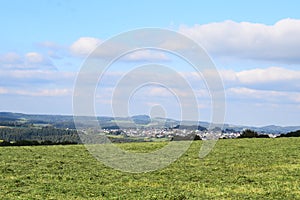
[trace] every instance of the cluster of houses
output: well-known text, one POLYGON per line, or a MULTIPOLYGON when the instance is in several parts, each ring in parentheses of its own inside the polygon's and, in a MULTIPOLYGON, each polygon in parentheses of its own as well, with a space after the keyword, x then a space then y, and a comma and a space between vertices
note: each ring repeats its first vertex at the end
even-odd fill
POLYGON ((227 138, 225 139, 233 138, 237 138, 241 134, 240 132, 222 131, 216 131, 200 130, 178 129, 157 129, 153 128, 149 129, 135 129, 127 128, 125 129, 106 129, 102 130, 103 133, 107 135, 118 135, 126 137, 133 137, 154 138, 168 138, 170 139, 174 137, 185 137, 191 135, 198 136, 203 140, 216 138, 227 138))

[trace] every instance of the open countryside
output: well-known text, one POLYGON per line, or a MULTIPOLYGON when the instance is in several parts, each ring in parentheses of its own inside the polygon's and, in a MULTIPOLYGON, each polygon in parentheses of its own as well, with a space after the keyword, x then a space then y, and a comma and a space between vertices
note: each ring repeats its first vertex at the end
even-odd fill
MULTIPOLYGON (((211 153, 203 159, 199 159, 198 154, 202 141, 194 141, 188 151, 178 160, 162 170, 139 174, 121 172, 107 167, 99 162, 81 145, 28 146, 18 147, 1 147, 0 176, 1 176, 0 199, 38 199, 299 199, 300 177, 300 146, 299 148, 300 138, 259 138, 255 139, 219 140, 211 153)), ((163 147, 165 142, 153 142, 149 143, 130 143, 118 144, 123 150, 138 152, 148 152, 163 147)))
POLYGON ((265 127, 248 127, 229 125, 225 125, 221 132, 219 128, 208 132, 205 121, 199 123, 203 126, 191 125, 192 122, 180 122, 186 125, 179 125, 179 121, 168 119, 153 119, 144 115, 127 118, 118 118, 119 125, 127 127, 122 129, 116 125, 114 118, 98 117, 99 122, 107 127, 102 130, 93 129, 89 126, 91 118, 85 118, 81 130, 75 130, 71 116, 34 115, 6 112, 0 114, 1 121, 0 136, 0 155, 1 159, 0 166, 2 184, 0 186, 0 199, 55 199, 199 199, 300 199, 299 189, 300 185, 300 145, 300 131, 293 131, 299 127, 281 127, 277 126, 265 127), (189 149, 175 162, 161 170, 143 173, 125 173, 109 167, 98 161, 81 142, 78 132, 84 133, 92 130, 93 136, 100 136, 103 132, 116 145, 125 151, 145 153, 160 149, 170 142, 181 142, 195 139, 189 149), (218 133, 220 138, 210 153, 200 160, 198 153, 209 132, 218 133), (130 127, 132 119, 139 128, 130 127))
POLYGON ((262 0, 242 1, 233 0, 187 1, 157 0, 146 1, 94 0, 82 1, 50 0, 1 0, 0 17, 0 200, 213 200, 250 200, 254 199, 285 200, 300 200, 300 0, 274 1, 262 0))

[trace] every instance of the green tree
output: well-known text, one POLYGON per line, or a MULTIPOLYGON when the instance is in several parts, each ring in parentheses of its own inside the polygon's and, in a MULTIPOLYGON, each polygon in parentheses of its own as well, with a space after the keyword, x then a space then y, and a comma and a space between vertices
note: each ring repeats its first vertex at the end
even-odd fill
POLYGON ((248 129, 244 130, 243 130, 242 134, 237 138, 255 138, 259 137, 258 133, 252 130, 248 129))

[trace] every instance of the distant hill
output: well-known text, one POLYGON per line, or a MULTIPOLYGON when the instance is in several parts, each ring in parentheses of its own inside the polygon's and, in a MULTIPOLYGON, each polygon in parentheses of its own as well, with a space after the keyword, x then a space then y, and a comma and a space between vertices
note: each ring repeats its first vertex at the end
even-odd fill
POLYGON ((134 123, 142 125, 149 125, 147 124, 151 123, 151 118, 147 115, 135 115, 137 116, 132 116, 131 118, 134 122, 134 123))
MULTIPOLYGON (((100 126, 107 129, 114 128, 132 128, 136 127, 143 128, 173 128, 180 125, 180 128, 204 130, 208 128, 210 124, 207 122, 185 121, 178 121, 173 119, 165 118, 151 118, 146 115, 136 115, 131 117, 111 117, 101 116, 97 117, 100 126)), ((6 112, 0 112, 0 126, 29 126, 33 124, 44 125, 50 125, 57 128, 64 128, 75 129, 75 126, 72 115, 47 115, 29 114, 6 112)), ((260 127, 246 126, 241 125, 241 126, 226 124, 223 125, 223 130, 241 131, 245 129, 250 129, 262 133, 281 134, 295 131, 300 130, 300 126, 285 126, 287 127, 272 125, 260 127)), ((81 128, 92 128, 93 122, 92 124, 93 117, 81 117, 81 128)))
POLYGON ((172 128, 176 129, 180 129, 193 130, 198 130, 203 131, 208 130, 206 128, 198 125, 199 126, 195 125, 178 125, 172 128))

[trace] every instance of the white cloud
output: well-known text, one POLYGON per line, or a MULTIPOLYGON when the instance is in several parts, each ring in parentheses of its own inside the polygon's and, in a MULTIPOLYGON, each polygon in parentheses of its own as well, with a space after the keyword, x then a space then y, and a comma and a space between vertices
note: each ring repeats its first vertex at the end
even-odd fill
POLYGON ((223 80, 223 81, 230 82, 234 82, 238 81, 237 72, 236 72, 232 70, 220 70, 218 71, 223 80))
POLYGON ((272 25, 268 25, 255 23, 227 21, 200 25, 194 25, 193 27, 181 26, 179 29, 180 32, 194 39, 204 46, 208 51, 208 52, 216 55, 238 57, 243 58, 272 60, 276 59, 285 62, 300 61, 300 20, 292 19, 284 19, 272 25))
POLYGON ((40 54, 36 52, 30 52, 26 54, 25 57, 27 62, 29 63, 36 64, 43 63, 45 62, 45 58, 40 54))
POLYGON ((225 87, 245 87, 249 88, 262 90, 291 91, 300 91, 300 70, 293 70, 285 68, 279 67, 269 67, 264 69, 258 68, 236 72, 232 70, 220 70, 219 72, 223 80, 225 87))
POLYGON ((165 53, 158 50, 140 49, 132 49, 127 46, 126 43, 120 43, 122 42, 117 43, 113 42, 105 43, 100 47, 102 48, 97 48, 102 42, 100 39, 91 37, 81 37, 73 43, 70 47, 70 51, 72 55, 77 56, 87 56, 89 55, 93 57, 100 58, 115 58, 125 52, 129 52, 120 58, 124 61, 168 61, 169 59, 165 53))
POLYGON ((85 56, 91 53, 101 42, 101 40, 96 38, 90 37, 82 37, 77 40, 70 46, 70 50, 73 55, 78 56, 85 56))
POLYGON ((46 97, 53 96, 71 96, 72 94, 72 89, 68 88, 42 88, 38 89, 34 88, 24 88, 24 89, 8 87, 0 87, 0 94, 18 95, 29 96, 42 96, 46 97))
MULTIPOLYGON (((269 67, 267 68, 256 68, 248 70, 237 71, 231 70, 219 70, 218 72, 223 81, 224 86, 225 88, 234 87, 245 87, 255 89, 267 90, 288 91, 300 91, 300 70, 293 70, 281 67, 269 67)), ((198 89, 205 88, 205 79, 199 75, 195 72, 183 72, 185 73, 180 73, 192 86, 194 89, 198 89)), ((213 79, 217 77, 216 74, 209 71, 205 71, 206 79, 213 79)))
POLYGON ((300 93, 298 92, 288 92, 284 91, 268 90, 258 90, 242 87, 237 87, 235 88, 231 88, 227 89, 226 93, 228 98, 246 99, 251 101, 254 103, 256 102, 252 100, 260 100, 265 104, 277 102, 276 103, 284 104, 289 103, 296 103, 294 104, 300 103, 300 93))
POLYGON ((191 48, 190 45, 190 43, 186 41, 183 41, 177 40, 177 42, 174 42, 174 39, 168 39, 170 40, 163 41, 160 45, 161 48, 163 49, 167 49, 172 51, 187 50, 191 48))
POLYGON ((14 94, 30 96, 70 96, 72 94, 72 90, 68 89, 39 89, 41 90, 33 91, 25 90, 21 90, 13 91, 12 93, 14 94))
POLYGON ((51 58, 56 59, 61 59, 68 55, 69 53, 68 48, 62 45, 49 41, 46 41, 38 43, 37 42, 36 46, 43 50, 46 50, 47 55, 51 58))
POLYGON ((0 87, 0 94, 4 94, 8 93, 8 90, 6 88, 0 87))
POLYGON ((268 67, 270 68, 262 69, 258 68, 250 70, 240 71, 242 72, 237 72, 236 75, 239 81, 242 83, 256 84, 268 82, 285 81, 292 81, 292 80, 296 81, 300 81, 300 71, 298 71, 277 67, 268 67))
POLYGON ((140 51, 135 51, 126 55, 124 58, 124 60, 131 61, 167 61, 170 59, 166 56, 167 55, 162 52, 147 50, 138 50, 140 51))
MULTIPOLYGON (((223 81, 225 89, 230 88, 243 87, 257 90, 274 91, 300 92, 300 70, 293 70, 281 67, 269 67, 267 68, 257 68, 249 70, 238 71, 228 70, 220 70, 218 71, 223 81)), ((134 73, 125 73, 115 72, 107 73, 102 78, 100 84, 101 87, 127 87, 124 85, 117 85, 119 80, 123 78, 129 81, 128 84, 143 83, 151 77, 158 83, 163 83, 167 87, 184 91, 190 86, 199 96, 204 97, 210 96, 203 91, 208 91, 205 81, 205 79, 196 72, 175 72, 174 74, 166 71, 153 71, 141 70, 134 73), (190 85, 186 85, 181 81, 179 81, 178 76, 180 76, 190 85)), ((206 78, 216 78, 208 72, 206 74, 206 78)), ((157 93, 162 95, 162 89, 154 89, 157 93)), ((183 93, 182 96, 186 96, 183 93)))
POLYGON ((0 69, 13 70, 19 69, 22 70, 30 70, 34 69, 39 70, 37 69, 48 70, 54 70, 55 68, 53 64, 50 59, 39 53, 35 52, 29 52, 24 55, 20 55, 14 52, 10 52, 2 55, 0 55, 0 69))
POLYGON ((241 97, 248 98, 250 97, 255 98, 262 98, 267 96, 271 97, 275 97, 282 96, 285 94, 284 92, 272 91, 255 90, 253 89, 241 87, 237 87, 239 88, 230 88, 226 91, 229 92, 226 94, 233 94, 241 97))
MULTIPOLYGON (((167 88, 161 87, 151 87, 147 90, 145 90, 145 95, 147 95, 147 97, 152 97, 150 96, 154 97, 152 96, 157 97, 170 97, 176 95, 172 93, 172 91, 168 90, 167 88)), ((176 91, 173 91, 173 93, 174 92, 176 91)))
POLYGON ((123 45, 125 44, 109 42, 111 43, 102 43, 102 40, 98 39, 99 38, 87 37, 81 37, 73 43, 70 47, 70 51, 73 56, 85 57, 86 56, 91 56, 94 58, 109 58, 114 57, 124 51, 122 50, 124 49, 128 49, 123 45), (100 44, 104 45, 100 47, 102 48, 97 48, 100 44))
POLYGON ((2 88, 5 94, 15 95, 32 96, 42 96, 46 97, 55 96, 69 96, 72 94, 72 90, 70 89, 46 89, 32 90, 26 89, 28 90, 9 89, 10 90, 2 88))
POLYGON ((22 62, 22 60, 21 56, 14 52, 10 52, 2 55, 0 55, 0 63, 3 64, 17 64, 21 62, 22 62))
POLYGON ((37 44, 38 46, 43 47, 49 49, 51 49, 55 50, 53 49, 57 50, 63 48, 62 46, 53 42, 49 41, 43 41, 45 42, 41 42, 37 44))
POLYGON ((72 85, 76 77, 76 73, 74 72, 52 71, 54 70, 0 70, 0 80, 6 85, 21 86, 33 84, 37 84, 40 86, 46 84, 57 84, 72 85))

